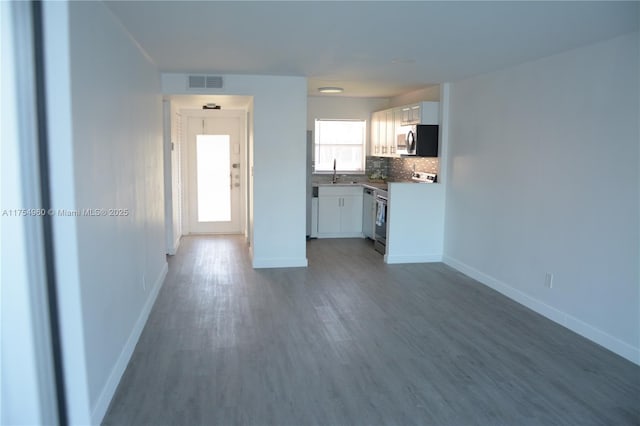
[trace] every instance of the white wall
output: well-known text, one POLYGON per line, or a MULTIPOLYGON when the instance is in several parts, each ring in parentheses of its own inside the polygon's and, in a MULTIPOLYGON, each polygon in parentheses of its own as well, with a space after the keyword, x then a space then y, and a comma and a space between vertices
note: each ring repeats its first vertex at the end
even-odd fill
MULTIPOLYGON (((315 126, 315 119, 354 119, 367 120, 368 125, 370 125, 371 113, 375 111, 382 110, 388 107, 389 103, 389 98, 364 98, 342 97, 320 96, 310 96, 307 103, 308 107, 307 112, 307 130, 314 130, 315 126)), ((367 135, 370 133, 370 126, 368 126, 367 135)))
POLYGON ((424 101, 441 101, 441 90, 439 85, 432 85, 418 90, 396 96, 389 100, 389 107, 394 107, 407 105, 424 101))
MULTIPOLYGON (((253 108, 249 116, 254 118, 249 133, 250 156, 253 160, 253 178, 250 184, 250 210, 249 217, 252 222, 252 246, 253 266, 257 268, 306 266, 306 186, 306 129, 307 93, 306 78, 299 77, 233 75, 224 75, 224 88, 203 91, 199 94, 219 94, 253 96, 253 108)), ((162 89, 164 94, 197 94, 186 90, 186 74, 162 74, 162 89)))
MULTIPOLYGON (((253 259, 253 241, 254 211, 253 207, 254 199, 254 190, 253 171, 251 167, 247 167, 247 172, 246 179, 248 188, 247 207, 247 221, 246 238, 249 245, 251 256, 253 259)), ((247 153, 247 164, 252 165, 254 164, 254 140, 253 119, 254 109, 252 98, 247 114, 247 142, 248 146, 247 153)))
POLYGON ((163 147, 164 169, 164 193, 165 215, 165 235, 166 253, 173 256, 177 251, 180 244, 182 233, 182 214, 181 169, 181 116, 177 110, 175 103, 168 99, 163 99, 163 147))
POLYGON ((445 261, 539 312, 633 361, 640 363, 639 228, 639 174, 638 37, 637 33, 452 84, 451 123, 445 242, 445 261), (553 289, 544 286, 546 272, 554 273, 553 289))
POLYGON ((174 224, 173 219, 174 215, 173 208, 173 184, 172 155, 171 148, 172 140, 171 103, 167 98, 163 102, 163 167, 164 189, 164 209, 165 241, 166 253, 172 255, 176 253, 176 248, 174 244, 174 224))
POLYGON ((171 222, 172 232, 171 236, 173 245, 174 253, 178 249, 183 232, 182 223, 182 201, 183 197, 181 172, 182 173, 181 159, 182 135, 182 115, 177 111, 172 102, 170 110, 171 117, 170 119, 171 127, 171 141, 172 145, 171 156, 171 190, 172 218, 171 222))
POLYGON ((49 60, 47 64, 50 95, 52 162, 53 205, 60 209, 128 209, 128 215, 95 217, 56 217, 55 228, 58 280, 60 284, 65 370, 73 424, 100 423, 134 348, 167 270, 165 258, 162 129, 162 105, 159 74, 102 2, 56 3, 46 5, 51 10, 47 19, 49 60))
POLYGON ((443 184, 389 183, 389 198, 387 224, 388 222, 386 253, 384 257, 386 263, 402 263, 441 262, 443 257, 444 219, 445 188, 443 184))
POLYGON ((306 249, 306 143, 306 131, 305 124, 307 97, 307 84, 305 78, 289 77, 269 77, 254 94, 253 130, 254 134, 253 157, 253 267, 284 267, 307 266, 306 249))

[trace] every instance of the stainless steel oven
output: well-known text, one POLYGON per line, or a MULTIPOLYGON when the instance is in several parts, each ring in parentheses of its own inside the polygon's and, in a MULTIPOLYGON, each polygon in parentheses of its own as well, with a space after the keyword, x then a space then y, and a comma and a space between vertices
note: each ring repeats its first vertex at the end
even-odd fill
POLYGON ((375 250, 383 254, 387 253, 386 252, 387 220, 388 193, 385 191, 380 190, 376 191, 376 195, 375 199, 376 203, 375 230, 375 241, 374 246, 375 250))

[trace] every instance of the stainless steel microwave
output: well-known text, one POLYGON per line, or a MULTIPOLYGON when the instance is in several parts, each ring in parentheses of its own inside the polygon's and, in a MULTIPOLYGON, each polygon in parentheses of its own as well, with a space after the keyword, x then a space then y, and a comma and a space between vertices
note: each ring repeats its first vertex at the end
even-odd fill
POLYGON ((438 145, 439 125, 419 125, 405 126, 401 127, 402 131, 397 137, 397 146, 396 152, 403 156, 430 157, 438 157, 438 145))

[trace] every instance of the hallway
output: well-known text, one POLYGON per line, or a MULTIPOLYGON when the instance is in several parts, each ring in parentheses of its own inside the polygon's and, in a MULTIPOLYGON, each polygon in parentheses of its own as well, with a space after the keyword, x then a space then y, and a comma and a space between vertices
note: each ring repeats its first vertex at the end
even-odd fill
POLYGON ((640 368, 515 303, 443 264, 386 265, 365 239, 315 240, 307 242, 309 268, 252 270, 244 238, 234 236, 184 237, 178 254, 169 260, 169 273, 103 423, 107 425, 329 425, 418 424, 441 425, 638 424, 640 416, 636 395, 640 394, 640 368))

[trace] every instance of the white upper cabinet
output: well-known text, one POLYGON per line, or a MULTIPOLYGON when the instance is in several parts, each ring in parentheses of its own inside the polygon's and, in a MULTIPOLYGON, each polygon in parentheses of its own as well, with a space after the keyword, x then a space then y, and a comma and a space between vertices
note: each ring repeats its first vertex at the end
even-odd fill
POLYGON ((396 148, 395 138, 396 132, 395 124, 394 119, 394 109, 385 110, 386 134, 385 132, 386 154, 388 156, 395 156, 396 148))
POLYGON ((398 114, 400 109, 388 109, 372 113, 371 126, 371 143, 370 154, 374 156, 388 157, 397 156, 396 149, 396 133, 399 122, 398 114))
POLYGON ((400 128, 402 124, 403 113, 402 108, 394 108, 394 133, 393 137, 394 151, 394 156, 400 157, 400 153, 397 152, 398 138, 401 133, 404 141, 404 135, 400 128))
POLYGON ((374 112, 372 113, 371 126, 371 146, 369 151, 371 156, 392 157, 398 157, 397 148, 397 134, 401 126, 416 124, 439 124, 439 102, 420 102, 420 103, 374 112))
POLYGON ((370 155, 375 156, 382 156, 381 141, 381 133, 380 133, 382 121, 384 121, 384 111, 380 111, 372 113, 371 126, 371 140, 370 155))
POLYGON ((401 125, 421 124, 421 104, 414 104, 416 105, 411 105, 400 108, 402 114, 401 125))
POLYGON ((400 107, 402 116, 401 123, 402 125, 423 124, 438 124, 439 120, 439 102, 419 102, 421 103, 400 107))
POLYGON ((422 109, 421 104, 417 104, 419 105, 415 105, 411 106, 410 116, 411 118, 412 123, 419 124, 421 124, 421 113, 422 109))
POLYGON ((401 112, 401 124, 403 125, 410 124, 411 120, 411 108, 408 106, 400 108, 401 112))

